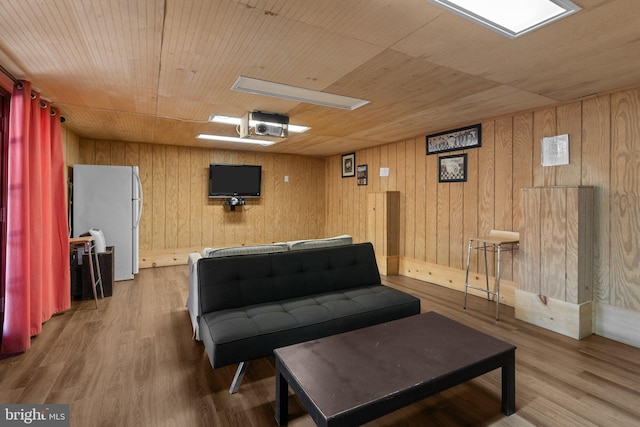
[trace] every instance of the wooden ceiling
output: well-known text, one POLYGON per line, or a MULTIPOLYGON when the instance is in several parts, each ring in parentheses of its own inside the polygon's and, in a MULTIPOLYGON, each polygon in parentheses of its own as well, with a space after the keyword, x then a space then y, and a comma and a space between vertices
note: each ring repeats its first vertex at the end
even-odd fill
POLYGON ((472 124, 494 117, 640 84, 640 2, 636 0, 574 0, 583 11, 513 41, 421 0, 59 0, 1 0, 0 5, 0 64, 17 78, 28 80, 60 110, 66 119, 65 126, 83 138, 242 149, 321 156, 343 153, 472 124), (238 145, 201 141, 194 137, 201 132, 237 136, 235 126, 206 123, 211 113, 237 117, 253 109, 289 115, 291 123, 311 126, 310 132, 294 134, 270 147, 238 145), (353 112, 229 90, 240 75, 370 100, 368 104, 353 112))

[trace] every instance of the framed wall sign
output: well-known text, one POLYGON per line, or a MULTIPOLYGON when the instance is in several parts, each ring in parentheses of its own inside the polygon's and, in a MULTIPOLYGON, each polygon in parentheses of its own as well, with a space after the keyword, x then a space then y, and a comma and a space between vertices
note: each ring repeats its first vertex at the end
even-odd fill
POLYGON ((439 157, 439 182, 467 182, 467 153, 455 155, 445 156, 439 157))
POLYGON ((351 153, 342 155, 342 178, 349 177, 354 177, 356 168, 355 163, 355 153, 351 153))
POLYGON ((358 165, 357 168, 357 185, 367 185, 368 177, 368 165, 364 164, 366 165, 358 165))
POLYGON ((551 137, 546 137, 542 139, 541 146, 541 160, 542 166, 556 166, 569 164, 569 134, 564 134, 551 137))
POLYGON ((481 124, 477 124, 472 126, 457 129, 426 136, 426 153, 427 155, 451 151, 480 147, 481 145, 481 124))

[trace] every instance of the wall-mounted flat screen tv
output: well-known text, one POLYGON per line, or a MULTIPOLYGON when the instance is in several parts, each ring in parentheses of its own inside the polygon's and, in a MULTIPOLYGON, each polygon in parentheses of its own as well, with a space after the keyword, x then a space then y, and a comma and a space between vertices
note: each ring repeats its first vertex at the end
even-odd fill
POLYGON ((228 198, 232 197, 249 198, 259 198, 261 191, 261 171, 262 167, 257 165, 211 164, 209 170, 209 198, 228 198))

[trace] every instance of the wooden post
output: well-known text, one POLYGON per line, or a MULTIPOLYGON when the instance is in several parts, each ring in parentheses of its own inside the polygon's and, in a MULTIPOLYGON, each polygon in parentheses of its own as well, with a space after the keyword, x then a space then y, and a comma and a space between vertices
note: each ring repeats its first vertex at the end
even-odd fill
POLYGON ((400 194, 397 190, 379 193, 369 193, 367 200, 367 240, 373 244, 380 273, 384 275, 397 275, 399 270, 399 260, 400 204, 400 194))
POLYGON ((523 219, 521 233, 521 254, 520 285, 515 295, 516 318, 577 339, 590 335, 593 330, 592 286, 593 252, 593 187, 539 187, 522 189, 523 219))

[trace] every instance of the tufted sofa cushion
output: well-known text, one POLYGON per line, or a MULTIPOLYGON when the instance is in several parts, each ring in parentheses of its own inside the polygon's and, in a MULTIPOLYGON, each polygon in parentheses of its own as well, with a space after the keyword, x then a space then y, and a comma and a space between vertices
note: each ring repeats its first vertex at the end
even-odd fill
POLYGON ((210 362, 214 368, 238 362, 238 355, 247 360, 270 355, 275 348, 339 333, 419 313, 419 304, 415 298, 383 285, 375 285, 362 287, 342 292, 330 292, 311 297, 295 298, 281 302, 269 303, 205 314, 201 320, 201 328, 207 328, 210 334, 203 334, 203 342, 210 356, 210 362))
POLYGON ((271 244, 233 247, 217 248, 204 248, 202 253, 193 253, 188 256, 189 276, 190 280, 189 287, 189 294, 186 305, 190 314, 194 337, 198 340, 200 340, 198 321, 200 315, 197 290, 197 263, 202 257, 207 258, 254 254, 289 251, 289 246, 285 243, 275 243, 271 244))
POLYGON ((372 245, 368 242, 362 244, 276 253, 257 254, 238 257, 203 258, 197 263, 199 282, 200 312, 204 313, 264 303, 375 284, 380 284, 380 278, 372 245))

